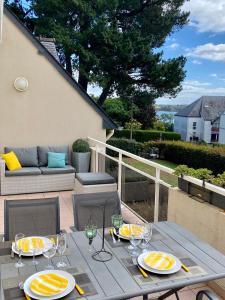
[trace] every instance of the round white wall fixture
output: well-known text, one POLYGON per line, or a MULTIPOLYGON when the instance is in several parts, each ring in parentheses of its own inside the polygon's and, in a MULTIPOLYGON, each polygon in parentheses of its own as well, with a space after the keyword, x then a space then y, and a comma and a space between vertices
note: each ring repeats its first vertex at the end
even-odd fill
POLYGON ((22 77, 18 77, 14 82, 14 85, 15 89, 21 92, 23 92, 27 90, 28 88, 28 80, 26 78, 22 77))

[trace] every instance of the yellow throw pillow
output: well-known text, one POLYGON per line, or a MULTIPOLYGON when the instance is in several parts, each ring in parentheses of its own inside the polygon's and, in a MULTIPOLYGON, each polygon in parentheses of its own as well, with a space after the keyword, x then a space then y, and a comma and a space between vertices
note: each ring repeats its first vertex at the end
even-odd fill
POLYGON ((23 168, 22 167, 16 155, 13 151, 10 152, 2 155, 2 157, 5 161, 7 168, 11 171, 19 169, 23 168))

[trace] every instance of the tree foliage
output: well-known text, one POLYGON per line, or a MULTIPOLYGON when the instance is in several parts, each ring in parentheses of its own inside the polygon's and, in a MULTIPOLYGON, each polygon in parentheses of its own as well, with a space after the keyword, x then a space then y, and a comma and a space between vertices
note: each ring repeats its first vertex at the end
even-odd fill
POLYGON ((183 56, 166 60, 163 57, 163 52, 155 51, 162 46, 169 35, 187 23, 188 13, 182 12, 182 6, 185 0, 75 0, 8 0, 6 1, 25 24, 37 35, 56 38, 57 46, 61 61, 70 74, 78 74, 78 82, 86 91, 89 83, 96 84, 103 90, 97 102, 102 105, 107 97, 113 94, 132 96, 141 108, 140 113, 148 111, 150 116, 145 113, 144 124, 146 128, 150 121, 154 99, 165 95, 174 96, 181 90, 181 83, 185 76, 184 68, 185 60, 183 56))

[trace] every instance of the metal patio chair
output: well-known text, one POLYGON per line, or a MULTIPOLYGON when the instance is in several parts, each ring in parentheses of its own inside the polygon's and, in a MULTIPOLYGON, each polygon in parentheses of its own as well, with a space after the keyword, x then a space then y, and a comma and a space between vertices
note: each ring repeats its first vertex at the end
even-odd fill
POLYGON ((201 291, 200 291, 197 293, 196 300, 202 300, 208 298, 206 299, 213 300, 220 300, 220 299, 216 294, 211 291, 207 290, 203 290, 201 291))
POLYGON ((17 233, 22 233, 27 236, 34 235, 54 235, 60 233, 60 218, 59 201, 59 197, 52 198, 38 199, 16 200, 5 200, 4 203, 4 241, 13 240, 17 233))
POLYGON ((121 214, 121 206, 119 197, 117 191, 113 192, 90 193, 86 194, 73 194, 73 202, 74 224, 74 231, 80 231, 84 230, 85 226, 91 222, 99 228, 101 228, 103 224, 103 209, 105 205, 105 227, 111 227, 112 223, 111 218, 113 214, 121 214))

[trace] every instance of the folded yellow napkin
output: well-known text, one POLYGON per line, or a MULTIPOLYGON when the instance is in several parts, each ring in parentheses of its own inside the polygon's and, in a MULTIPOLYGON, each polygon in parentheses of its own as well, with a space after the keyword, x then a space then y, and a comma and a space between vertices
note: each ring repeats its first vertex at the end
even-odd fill
POLYGON ((171 256, 165 253, 161 252, 151 252, 144 258, 144 262, 148 267, 159 270, 169 270, 173 268, 175 264, 175 259, 171 256))
POLYGON ((132 228, 132 232, 136 233, 134 234, 140 237, 143 232, 144 232, 144 228, 141 226, 133 224, 132 225, 126 224, 124 224, 119 230, 120 235, 126 237, 130 237, 131 235, 131 230, 130 225, 132 228))
POLYGON ((17 243, 17 247, 23 251, 25 253, 31 252, 33 248, 34 249, 43 249, 44 247, 44 242, 42 238, 29 237, 21 239, 17 243))
POLYGON ((30 284, 30 289, 36 294, 42 295, 45 296, 50 296, 55 295, 63 291, 67 288, 68 284, 68 280, 64 277, 57 274, 51 273, 47 274, 44 274, 40 275, 36 278, 33 279, 30 284))

